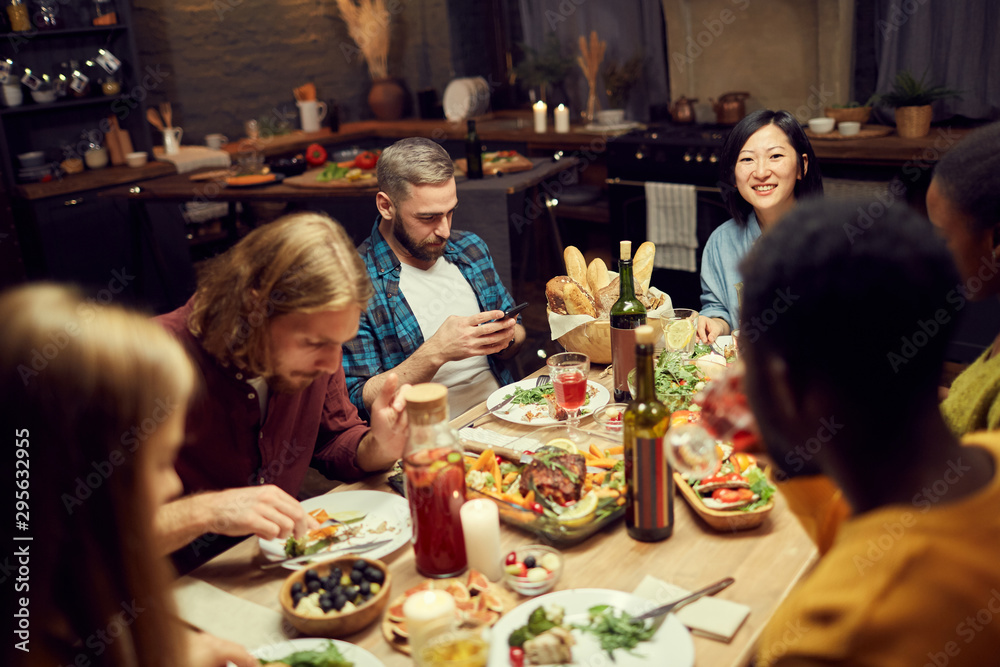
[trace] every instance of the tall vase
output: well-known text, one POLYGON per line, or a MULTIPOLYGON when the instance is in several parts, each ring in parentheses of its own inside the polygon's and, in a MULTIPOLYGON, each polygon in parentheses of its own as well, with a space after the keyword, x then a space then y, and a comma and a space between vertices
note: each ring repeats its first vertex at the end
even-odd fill
POLYGON ((368 105, 378 120, 398 120, 402 118, 406 100, 406 91, 396 80, 389 78, 373 80, 368 97, 368 105))

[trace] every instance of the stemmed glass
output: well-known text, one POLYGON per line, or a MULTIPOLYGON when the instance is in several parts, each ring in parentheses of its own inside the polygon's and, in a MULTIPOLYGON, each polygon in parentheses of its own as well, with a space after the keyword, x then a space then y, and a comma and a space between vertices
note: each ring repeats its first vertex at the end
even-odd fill
POLYGON ((573 352, 566 352, 553 355, 547 359, 548 371, 553 383, 557 405, 566 411, 568 416, 567 425, 571 428, 578 427, 580 420, 579 413, 586 400, 587 392, 587 378, 589 373, 590 359, 586 354, 573 352))

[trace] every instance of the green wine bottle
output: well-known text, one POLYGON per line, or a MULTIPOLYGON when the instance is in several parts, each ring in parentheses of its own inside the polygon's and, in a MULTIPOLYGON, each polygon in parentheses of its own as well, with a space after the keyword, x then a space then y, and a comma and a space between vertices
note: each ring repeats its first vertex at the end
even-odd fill
POLYGON ((625 476, 628 487, 626 499, 626 525, 628 534, 634 539, 642 541, 659 541, 671 537, 674 521, 673 503, 674 487, 672 471, 667 460, 664 438, 668 427, 670 412, 656 397, 654 385, 653 357, 656 332, 652 326, 644 325, 635 329, 636 347, 636 396, 624 413, 623 422, 625 476))
POLYGON ((467 177, 470 179, 483 179, 482 156, 482 145, 477 133, 475 120, 467 120, 467 126, 468 130, 466 142, 467 177))
POLYGON ((620 294, 610 311, 611 342, 612 352, 614 398, 616 402, 626 402, 631 399, 627 379, 628 373, 636 366, 635 357, 635 344, 634 329, 646 323, 646 309, 635 295, 631 255, 631 241, 621 241, 619 267, 620 294))

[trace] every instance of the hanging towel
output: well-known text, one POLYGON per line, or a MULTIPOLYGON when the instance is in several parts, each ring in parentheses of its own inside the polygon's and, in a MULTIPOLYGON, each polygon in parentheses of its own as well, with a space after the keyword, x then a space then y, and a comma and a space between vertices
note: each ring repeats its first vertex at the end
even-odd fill
POLYGON ((645 188, 647 215, 647 238, 657 246, 654 267, 692 272, 697 271, 697 261, 696 254, 698 245, 696 229, 697 225, 696 210, 697 204, 695 186, 688 185, 646 181, 645 188))

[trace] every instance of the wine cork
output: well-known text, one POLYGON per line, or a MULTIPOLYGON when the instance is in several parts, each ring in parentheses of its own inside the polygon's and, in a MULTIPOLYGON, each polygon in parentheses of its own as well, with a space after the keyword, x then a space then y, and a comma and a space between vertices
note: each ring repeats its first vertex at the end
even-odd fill
POLYGON ((411 386, 405 393, 406 409, 412 422, 420 424, 426 424, 446 418, 448 405, 447 401, 448 391, 447 387, 438 383, 422 383, 411 386))
POLYGON ((624 240, 620 242, 620 260, 624 260, 628 261, 632 259, 631 246, 631 241, 624 240))
POLYGON ((641 325, 635 329, 635 339, 637 344, 654 345, 656 338, 654 326, 649 325, 641 325))

